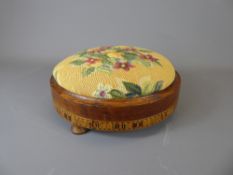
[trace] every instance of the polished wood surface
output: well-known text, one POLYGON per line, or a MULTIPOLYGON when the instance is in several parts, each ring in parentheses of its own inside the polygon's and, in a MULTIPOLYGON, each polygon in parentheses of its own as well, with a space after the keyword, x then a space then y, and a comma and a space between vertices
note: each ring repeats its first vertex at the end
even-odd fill
POLYGON ((59 114, 66 119, 71 122, 72 126, 72 131, 78 134, 86 132, 86 129, 90 129, 110 131, 124 131, 131 130, 148 127, 161 121, 165 119, 173 113, 176 107, 178 99, 181 81, 180 75, 177 73, 174 81, 169 87, 164 90, 147 96, 125 99, 97 99, 97 98, 81 96, 77 94, 70 92, 58 85, 58 84, 52 75, 50 82, 51 89, 54 105, 59 114))

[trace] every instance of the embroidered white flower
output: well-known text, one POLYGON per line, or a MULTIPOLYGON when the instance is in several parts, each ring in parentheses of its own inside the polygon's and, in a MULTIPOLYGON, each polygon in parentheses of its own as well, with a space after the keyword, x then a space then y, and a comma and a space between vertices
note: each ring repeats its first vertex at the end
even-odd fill
POLYGON ((142 89, 142 95, 146 95, 150 94, 154 92, 154 84, 151 80, 151 77, 149 76, 145 76, 141 78, 140 77, 139 84, 139 85, 142 89))
POLYGON ((109 85, 101 83, 100 82, 97 86, 97 88, 93 93, 92 95, 95 97, 100 98, 107 98, 107 99, 111 98, 111 95, 108 93, 111 91, 112 87, 109 85))

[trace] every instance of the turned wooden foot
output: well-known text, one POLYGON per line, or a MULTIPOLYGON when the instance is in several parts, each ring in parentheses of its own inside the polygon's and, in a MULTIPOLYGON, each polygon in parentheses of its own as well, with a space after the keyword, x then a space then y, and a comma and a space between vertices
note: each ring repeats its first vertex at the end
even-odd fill
POLYGON ((83 128, 78 126, 74 124, 72 124, 71 129, 71 130, 73 134, 77 134, 80 135, 85 133, 89 131, 89 129, 83 128))

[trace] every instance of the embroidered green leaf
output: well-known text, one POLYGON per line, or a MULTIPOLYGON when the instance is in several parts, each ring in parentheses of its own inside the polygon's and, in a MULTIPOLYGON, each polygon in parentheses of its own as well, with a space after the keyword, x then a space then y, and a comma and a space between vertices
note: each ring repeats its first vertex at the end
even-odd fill
POLYGON ((140 95, 141 95, 142 89, 141 91, 141 87, 133 83, 129 82, 127 82, 123 81, 123 84, 128 92, 134 93, 140 95))
POLYGON ((105 64, 112 65, 112 62, 108 59, 110 58, 102 58, 102 63, 105 64))
POLYGON ((98 53, 94 53, 90 55, 92 56, 104 59, 108 59, 109 58, 106 54, 98 53))
POLYGON ((152 62, 162 67, 162 65, 158 60, 154 62, 152 62))
POLYGON ((145 86, 142 88, 142 95, 146 95, 150 94, 154 92, 154 88, 153 84, 152 84, 149 82, 143 85, 145 86))
POLYGON ((115 62, 120 62, 122 60, 119 58, 114 58, 115 60, 115 62))
POLYGON ((111 66, 107 64, 103 64, 103 65, 97 67, 96 70, 110 73, 112 71, 111 66))
POLYGON ((87 52, 83 52, 79 53, 79 56, 82 57, 87 55, 87 52))
POLYGON ((83 70, 82 74, 83 76, 87 76, 93 72, 95 71, 95 67, 90 67, 88 68, 83 70))
POLYGON ((163 85, 163 81, 161 80, 156 82, 154 90, 155 92, 160 91, 163 85))
POLYGON ((151 65, 151 63, 147 61, 140 59, 140 63, 147 67, 150 67, 151 65))
POLYGON ((136 96, 138 94, 132 93, 128 93, 124 95, 127 96, 129 98, 136 96))
POLYGON ((80 57, 81 58, 85 58, 88 54, 86 50, 84 50, 84 51, 76 53, 76 55, 80 57))
POLYGON ((127 61, 131 61, 134 60, 137 56, 137 54, 135 53, 126 52, 124 53, 124 57, 127 61))
POLYGON ((76 65, 81 65, 85 63, 85 61, 83 60, 75 60, 70 63, 76 65))
POLYGON ((121 52, 124 51, 122 48, 114 47, 111 49, 117 52, 121 52))
POLYGON ((124 93, 116 89, 112 89, 109 93, 113 98, 124 98, 125 97, 124 93))
POLYGON ((139 51, 147 53, 150 53, 152 51, 145 49, 139 49, 139 51))

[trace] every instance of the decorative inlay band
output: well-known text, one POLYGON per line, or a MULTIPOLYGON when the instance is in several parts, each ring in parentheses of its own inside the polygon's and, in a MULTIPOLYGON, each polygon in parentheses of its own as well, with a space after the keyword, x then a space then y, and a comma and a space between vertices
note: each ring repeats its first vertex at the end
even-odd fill
POLYGON ((74 125, 85 128, 90 129, 105 131, 127 131, 134 130, 151 126, 160 122, 166 119, 174 112, 175 108, 175 104, 172 105, 165 110, 161 112, 151 116, 141 119, 125 121, 115 121, 99 120, 95 120, 83 117, 76 114, 65 109, 55 102, 54 104, 58 113, 67 120, 71 122, 74 125))

